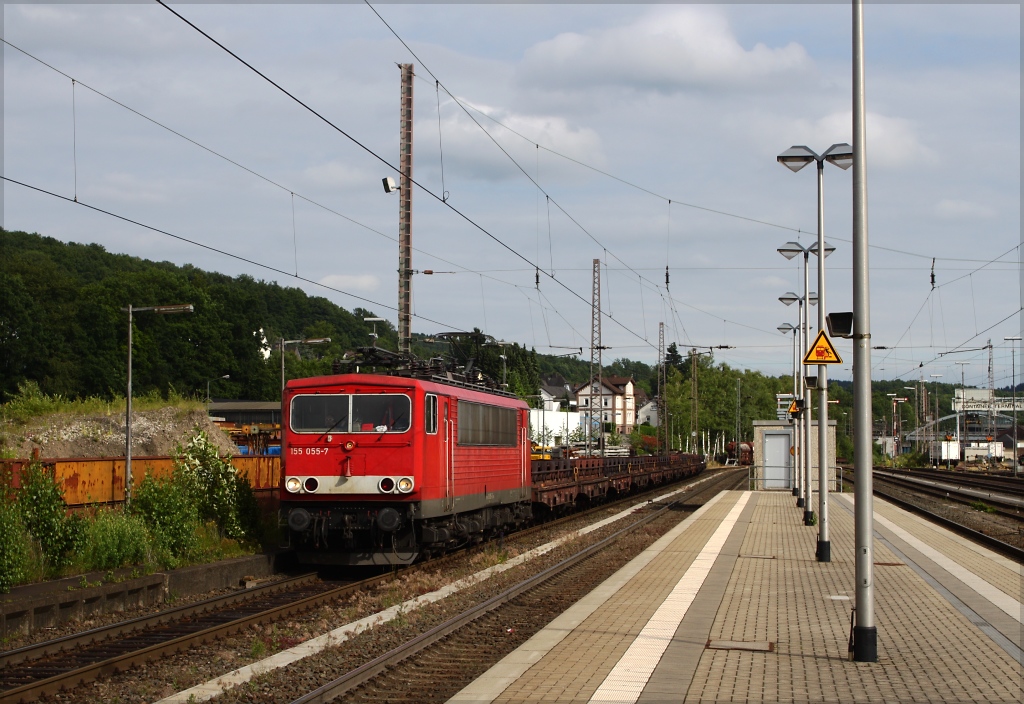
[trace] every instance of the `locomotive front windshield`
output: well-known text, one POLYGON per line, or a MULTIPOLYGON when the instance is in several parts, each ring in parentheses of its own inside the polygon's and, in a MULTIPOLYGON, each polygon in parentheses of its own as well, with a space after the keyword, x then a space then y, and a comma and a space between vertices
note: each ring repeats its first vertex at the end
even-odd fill
POLYGON ((411 417, 411 402, 408 396, 400 394, 319 394, 315 395, 297 395, 291 400, 290 426, 293 431, 299 433, 401 433, 409 430, 411 417))

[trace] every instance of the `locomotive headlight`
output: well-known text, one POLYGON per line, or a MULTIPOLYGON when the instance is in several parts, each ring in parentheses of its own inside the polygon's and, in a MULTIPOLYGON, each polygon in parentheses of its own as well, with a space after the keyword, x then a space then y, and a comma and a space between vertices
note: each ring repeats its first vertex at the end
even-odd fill
POLYGON ((398 490, 402 493, 410 493, 413 489, 414 484, 412 478, 404 477, 399 479, 397 486, 398 486, 398 490))
POLYGON ((296 477, 289 477, 286 481, 286 490, 292 493, 297 493, 299 490, 301 485, 301 481, 296 477))
POLYGON ((395 486, 395 480, 389 477, 385 477, 380 480, 378 486, 379 490, 383 493, 393 493, 395 486))

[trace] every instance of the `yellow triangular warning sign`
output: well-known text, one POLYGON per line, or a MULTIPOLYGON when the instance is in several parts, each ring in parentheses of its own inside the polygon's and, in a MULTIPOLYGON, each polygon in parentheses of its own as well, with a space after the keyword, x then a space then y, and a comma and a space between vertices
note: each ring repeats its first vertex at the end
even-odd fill
POLYGON ((823 329, 819 331, 813 343, 808 350, 803 360, 803 365, 843 364, 842 360, 835 349, 825 330, 823 329))
POLYGON ((790 414, 796 414, 800 412, 800 410, 798 407, 797 403, 794 399, 790 405, 787 412, 790 414))

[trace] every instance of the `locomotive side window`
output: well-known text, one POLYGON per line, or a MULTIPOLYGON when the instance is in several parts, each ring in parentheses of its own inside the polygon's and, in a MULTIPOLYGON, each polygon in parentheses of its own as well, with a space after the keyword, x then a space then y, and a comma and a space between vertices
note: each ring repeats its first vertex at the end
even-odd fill
POLYGON ((438 410, 437 396, 432 394, 427 394, 425 397, 424 428, 427 434, 436 434, 438 426, 437 412, 438 410))
POLYGON ((458 444, 466 446, 502 446, 511 447, 516 445, 517 428, 515 410, 459 400, 458 405, 458 444))
POLYGON ((293 431, 311 433, 347 432, 349 424, 349 417, 350 395, 335 395, 319 394, 317 395, 300 395, 293 398, 291 403, 290 424, 293 431))
POLYGON ((290 424, 293 431, 299 433, 359 433, 402 433, 410 428, 411 403, 408 396, 401 394, 354 395, 346 394, 318 394, 314 395, 296 395, 291 402, 290 424))

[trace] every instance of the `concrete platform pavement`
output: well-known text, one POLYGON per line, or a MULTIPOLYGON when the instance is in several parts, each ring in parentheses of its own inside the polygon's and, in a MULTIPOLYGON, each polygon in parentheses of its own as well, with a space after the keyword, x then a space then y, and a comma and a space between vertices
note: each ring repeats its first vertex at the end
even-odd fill
POLYGON ((817 528, 805 527, 792 495, 773 492, 723 492, 450 701, 455 702, 738 702, 913 702, 1022 701, 1022 566, 879 500, 875 499, 875 605, 879 660, 875 663, 850 662, 847 650, 854 585, 852 495, 834 495, 830 502, 832 563, 818 563, 814 556, 817 528))

